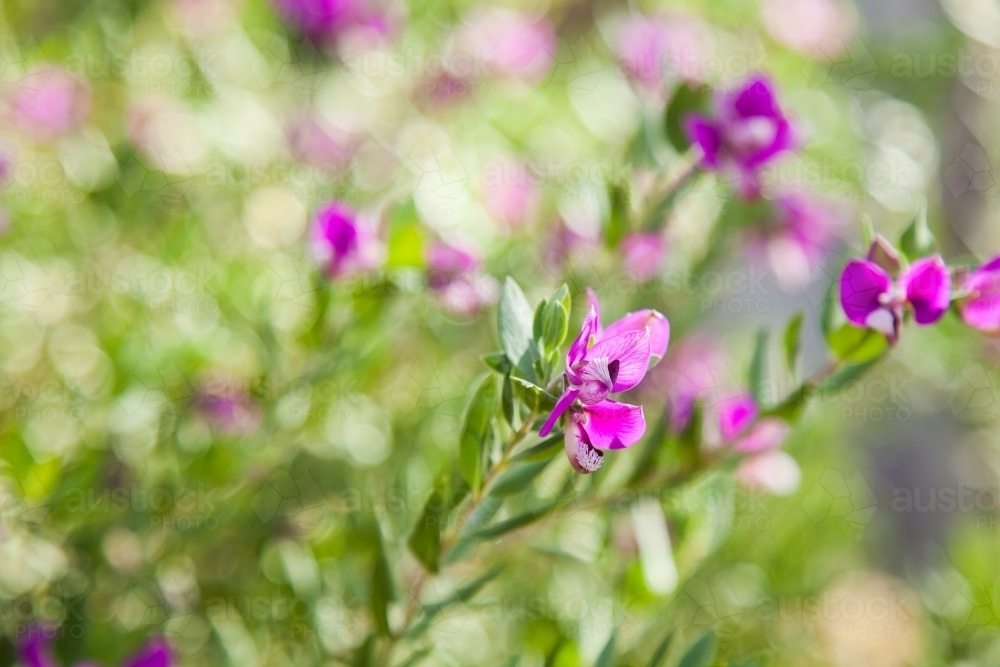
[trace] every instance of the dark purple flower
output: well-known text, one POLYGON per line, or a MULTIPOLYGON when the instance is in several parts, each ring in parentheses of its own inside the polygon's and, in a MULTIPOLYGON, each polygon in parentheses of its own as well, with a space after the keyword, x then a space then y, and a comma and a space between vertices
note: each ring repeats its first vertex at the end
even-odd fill
POLYGON ((967 274, 962 284, 962 291, 966 294, 958 303, 963 320, 970 326, 985 332, 993 334, 1000 333, 1000 255, 967 274))
POLYGON ((343 202, 335 201, 327 204, 318 211, 312 227, 311 236, 311 249, 314 259, 331 278, 339 278, 370 270, 381 264, 384 249, 374 228, 364 220, 351 208, 343 202))
POLYGON ((891 275, 893 257, 885 254, 885 247, 891 248, 884 241, 873 243, 867 259, 847 262, 840 279, 840 296, 843 309, 848 320, 855 325, 881 331, 893 344, 898 338, 905 308, 911 308, 917 325, 935 324, 943 316, 950 302, 951 280, 950 273, 939 255, 918 259, 896 278, 891 275))
POLYGON ((43 627, 34 627, 29 630, 26 637, 18 644, 18 659, 28 667, 59 667, 57 663, 51 654, 49 647, 52 638, 47 636, 43 627))
POLYGON ((793 149, 797 144, 791 125, 779 106, 771 82, 758 74, 745 82, 737 89, 722 92, 716 96, 713 117, 691 114, 685 120, 685 127, 689 140, 700 148, 702 168, 709 170, 733 173, 738 181, 738 192, 746 198, 758 196, 760 192, 759 176, 762 169, 782 153, 793 149))

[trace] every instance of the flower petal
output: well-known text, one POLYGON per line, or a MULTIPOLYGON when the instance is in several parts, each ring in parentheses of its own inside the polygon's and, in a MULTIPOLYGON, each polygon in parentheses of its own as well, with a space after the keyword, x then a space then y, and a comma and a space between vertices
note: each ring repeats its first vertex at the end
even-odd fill
POLYGON ((664 356, 668 346, 670 334, 670 328, 668 320, 658 310, 646 309, 627 314, 622 318, 611 324, 605 329, 601 338, 610 338, 629 331, 638 331, 648 328, 650 336, 650 351, 655 363, 664 356))
POLYGON ((738 114, 743 117, 758 116, 774 117, 780 115, 780 110, 778 110, 772 84, 767 78, 761 75, 755 75, 746 81, 733 100, 733 107, 738 114))
POLYGON ((776 418, 767 418, 761 420, 751 429, 749 433, 738 441, 735 448, 738 452, 749 453, 755 453, 779 448, 783 443, 790 429, 788 423, 776 418))
POLYGON ((598 314, 595 307, 591 306, 583 322, 580 332, 571 345, 567 353, 566 362, 567 369, 575 365, 586 356, 591 337, 596 335, 598 327, 598 314))
POLYGON ((972 272, 966 279, 963 285, 963 289, 972 295, 966 299, 962 300, 960 307, 963 320, 970 326, 980 330, 992 333, 1000 331, 1000 268, 994 269, 986 269, 989 264, 972 272))
POLYGON ((611 450, 627 448, 639 441, 646 430, 642 407, 610 401, 603 401, 600 403, 585 407, 583 413, 584 418, 581 422, 590 445, 599 450, 611 450))
POLYGON ((795 460, 785 452, 779 451, 770 451, 746 459, 740 463, 736 475, 739 482, 745 487, 755 490, 767 492, 777 496, 789 496, 797 490, 801 481, 801 472, 795 460))
POLYGON ((588 305, 594 309, 596 314, 596 329, 595 336, 600 338, 603 330, 601 316, 601 309, 599 301, 596 295, 592 289, 589 286, 586 291, 587 295, 588 305))
POLYGON ((703 165, 710 169, 719 169, 721 162, 722 138, 718 128, 710 119, 693 113, 685 119, 684 126, 685 133, 690 142, 697 145, 701 149, 703 165))
POLYGON ((756 402, 750 394, 740 394, 720 401, 714 406, 719 426, 721 438, 724 443, 730 443, 753 423, 757 419, 758 410, 756 402))
POLYGON ((561 395, 545 423, 539 432, 539 437, 546 437, 551 431, 555 423, 576 399, 580 392, 575 389, 568 389, 561 395))
POLYGON ((121 667, 170 667, 172 661, 170 649, 166 641, 159 639, 155 639, 150 641, 138 652, 123 662, 121 667))
POLYGON ((915 320, 920 325, 932 324, 940 320, 947 309, 950 301, 951 279, 947 268, 939 254, 935 256, 916 260, 900 277, 900 285, 908 303, 914 308, 915 320))
POLYGON ((27 638, 20 643, 18 647, 19 660, 29 667, 59 667, 52 656, 49 647, 50 639, 46 637, 43 629, 38 626, 29 630, 27 638))
POLYGON ((637 385, 644 377, 648 368, 651 355, 650 334, 649 330, 645 328, 640 331, 630 331, 616 336, 604 338, 595 344, 588 352, 588 357, 593 359, 606 358, 609 363, 619 361, 617 374, 613 379, 613 392, 627 391, 637 385))
POLYGON ((564 445, 566 453, 572 467, 580 474, 589 474, 597 470, 603 462, 603 453, 584 441, 586 436, 575 415, 565 433, 564 445))
POLYGON ((840 279, 840 294, 841 304, 848 320, 856 325, 864 327, 869 315, 882 307, 878 298, 889 290, 892 282, 890 276, 880 267, 865 260, 852 260, 845 266, 840 279))

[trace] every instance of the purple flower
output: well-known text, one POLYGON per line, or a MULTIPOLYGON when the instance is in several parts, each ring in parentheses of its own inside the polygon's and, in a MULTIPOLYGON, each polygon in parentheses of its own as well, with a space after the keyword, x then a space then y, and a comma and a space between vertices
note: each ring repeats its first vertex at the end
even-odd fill
MULTIPOLYGON (((43 628, 37 627, 30 630, 27 638, 20 643, 18 647, 19 660, 24 663, 26 667, 58 667, 58 663, 53 658, 49 649, 51 638, 47 636, 43 628)), ((166 641, 160 638, 155 638, 150 640, 135 653, 127 658, 121 663, 121 667, 170 667, 173 663, 173 653, 166 641)), ((77 663, 75 667, 89 667, 94 663, 77 663)))
POLYGON ((696 401, 712 393, 719 385, 729 379, 724 357, 717 342, 708 335, 703 333, 696 336, 690 336, 682 341, 662 367, 662 371, 654 372, 653 383, 661 392, 667 396, 670 413, 670 428, 675 432, 682 432, 690 422, 696 401))
POLYGON ((569 410, 570 422, 566 432, 566 447, 571 462, 579 472, 593 472, 603 458, 598 450, 624 449, 638 441, 645 429, 642 408, 608 400, 610 394, 626 391, 636 386, 644 377, 651 361, 656 362, 665 354, 669 339, 669 324, 663 315, 653 310, 636 311, 625 316, 605 329, 601 328, 599 305, 593 292, 588 290, 590 307, 579 334, 570 346, 566 356, 566 388, 539 433, 543 437, 548 435, 560 417, 569 410))
POLYGON ((355 140, 347 133, 330 126, 321 119, 307 112, 302 112, 292 119, 287 129, 287 138, 290 149, 295 159, 331 172, 339 172, 349 163, 355 148, 355 140))
POLYGON ((667 75, 673 74, 687 81, 698 82, 704 79, 706 56, 711 50, 711 32, 698 17, 679 14, 654 16, 634 15, 624 20, 615 33, 614 46, 620 68, 639 91, 660 95, 665 94, 667 75))
POLYGON ((441 306, 452 313, 463 315, 476 313, 495 303, 499 295, 499 285, 495 278, 482 271, 482 258, 470 251, 439 241, 432 241, 427 245, 426 254, 427 272, 426 276, 428 287, 434 291, 441 306))
POLYGON ((771 82, 760 75, 750 78, 738 89, 723 92, 716 96, 712 118, 693 113, 685 119, 685 130, 691 142, 700 148, 702 168, 709 170, 734 173, 738 181, 738 192, 749 199, 760 194, 759 174, 762 169, 780 154, 793 149, 797 143, 790 123, 778 105, 771 82))
POLYGON ((303 34, 313 38, 323 38, 331 36, 349 24, 357 18, 360 9, 358 0, 273 0, 273 4, 284 19, 295 26, 303 34))
POLYGON ((714 410, 716 415, 721 443, 741 453, 758 453, 779 448, 787 436, 790 427, 783 421, 774 417, 759 419, 759 410, 755 400, 749 393, 741 393, 721 400, 716 404, 714 410))
POLYGON ((998 256, 968 274, 963 281, 962 290, 966 295, 958 302, 962 318, 968 325, 988 333, 1000 333, 1000 256, 998 256))
POLYGON ((15 123, 39 140, 50 141, 75 131, 81 126, 89 113, 91 101, 91 89, 85 81, 73 76, 63 68, 48 66, 32 70, 19 83, 13 110, 15 123))
POLYGON ((231 435, 237 435, 253 433, 259 428, 262 422, 261 411, 250 395, 240 386, 230 381, 222 380, 209 381, 200 393, 197 404, 201 412, 211 424, 224 433, 231 435))
POLYGON ((358 216, 354 210, 342 202, 335 201, 327 204, 318 211, 311 232, 311 250, 315 260, 331 278, 339 278, 373 269, 381 263, 383 252, 382 244, 374 228, 358 216))
POLYGON ((656 275, 661 267, 666 250, 666 243, 661 234, 656 233, 630 232, 621 242, 622 259, 624 267, 635 275, 638 280, 645 281, 656 275))
POLYGON ((775 212, 772 218, 751 242, 751 249, 762 254, 780 286, 787 291, 795 291, 803 288, 837 238, 843 219, 839 211, 825 202, 805 193, 792 192, 780 195, 775 202, 775 212))
POLYGON ((947 309, 950 301, 951 279, 948 269, 939 255, 918 259, 895 279, 890 273, 896 266, 895 252, 884 240, 880 239, 873 243, 866 260, 855 259, 847 263, 840 278, 840 296, 843 309, 848 320, 857 326, 870 328, 885 334, 891 343, 897 341, 906 306, 911 309, 918 325, 928 325, 939 321, 947 309))

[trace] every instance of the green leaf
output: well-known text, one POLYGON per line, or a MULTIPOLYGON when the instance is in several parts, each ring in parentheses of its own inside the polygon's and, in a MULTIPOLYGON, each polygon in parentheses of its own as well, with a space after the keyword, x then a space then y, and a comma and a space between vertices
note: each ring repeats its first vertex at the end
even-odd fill
POLYGON ((849 364, 841 368, 829 376, 820 386, 820 391, 835 391, 860 379, 869 369, 880 361, 885 352, 884 350, 883 353, 865 362, 849 364))
POLYGON ((772 416, 780 418, 789 423, 793 423, 798 420, 808 403, 808 400, 813 393, 814 389, 811 385, 800 385, 797 389, 788 396, 777 405, 762 412, 762 416, 772 416))
POLYGON ((616 248, 629 229, 630 197, 627 184, 622 183, 610 184, 608 193, 610 205, 610 211, 608 223, 605 232, 606 246, 610 249, 616 248))
POLYGON ((687 151, 690 146, 683 124, 688 115, 695 112, 706 112, 709 106, 710 96, 710 89, 706 86, 693 87, 687 84, 680 84, 674 91, 665 113, 665 127, 668 140, 679 153, 687 151))
POLYGON ((559 498, 542 506, 511 518, 474 531, 468 537, 474 540, 482 540, 495 538, 522 527, 529 525, 543 517, 554 509, 559 504, 559 498))
POLYGON ((786 327, 783 337, 783 344, 787 366, 793 377, 797 376, 798 359, 801 345, 801 331, 805 315, 805 311, 799 311, 790 319, 786 327))
POLYGON ((565 340, 568 332, 569 311, 562 301, 553 299, 546 304, 543 321, 541 341, 543 348, 547 351, 558 350, 565 340))
POLYGON ((543 337, 544 320, 545 316, 545 310, 548 303, 547 299, 542 299, 537 305, 534 311, 533 320, 533 339, 536 341, 541 341, 543 337))
POLYGON ((505 375, 509 373, 512 367, 511 363, 506 354, 502 350, 497 352, 489 353, 481 357, 482 361, 491 369, 505 375))
POLYGON ((525 463, 515 464, 499 476, 488 492, 493 495, 503 497, 514 495, 525 490, 532 482, 547 466, 551 460, 545 460, 525 463))
POLYGON ((820 327, 825 339, 829 341, 830 335, 848 321, 842 311, 839 300, 839 291, 838 282, 835 280, 831 282, 822 305, 820 327))
POLYGON ((408 541, 409 549, 428 571, 436 574, 439 570, 440 540, 442 530, 450 508, 448 504, 448 493, 450 486, 450 477, 444 476, 438 480, 425 504, 422 514, 415 527, 408 541))
POLYGON ((655 651, 646 667, 660 667, 666 656, 673 639, 675 633, 671 632, 663 639, 655 651))
POLYGON ((931 255, 935 251, 937 244, 936 240, 928 225, 927 214, 927 203, 924 201, 914 219, 900 237, 900 248, 909 260, 913 260, 931 255))
POLYGON ((769 336, 769 331, 763 327, 756 335, 754 352, 749 369, 748 378, 750 391, 759 405, 763 404, 768 393, 767 382, 767 359, 769 336))
POLYGON ((714 661, 716 650, 714 631, 709 630, 698 639, 687 651, 678 663, 677 667, 706 667, 714 661))
POLYGON ((534 379, 533 361, 539 357, 533 341, 533 311, 524 293, 512 278, 507 277, 500 298, 498 308, 498 330, 501 346, 508 357, 523 377, 534 379))
POLYGON ((377 551, 372 575, 370 597, 370 608, 376 633, 381 636, 390 636, 390 631, 387 612, 388 605, 393 596, 392 578, 385 552, 380 529, 375 525, 377 551))
POLYGON ((516 400, 515 401, 511 378, 509 375, 505 375, 502 381, 502 398, 501 402, 503 415, 510 427, 516 431, 519 427, 519 417, 516 400))
POLYGON ((420 635, 428 629, 432 620, 442 611, 455 604, 467 602, 473 598, 484 586, 498 576, 504 569, 502 565, 493 568, 471 582, 456 589, 451 595, 440 601, 421 607, 419 620, 410 629, 407 633, 407 637, 412 639, 420 635))
POLYGON ((355 651, 351 663, 351 667, 369 667, 375 664, 373 653, 375 638, 373 634, 369 634, 361 645, 355 651))
POLYGON ((512 462, 550 461, 563 448, 564 442, 564 434, 561 432, 555 432, 547 438, 512 457, 512 462))
POLYGON ((526 380, 516 377, 511 377, 512 384, 515 396, 530 409, 534 411, 536 415, 553 409, 558 399, 544 389, 526 380))
POLYGON ((859 363, 871 360, 878 357, 888 349, 888 342, 885 336, 876 330, 856 327, 851 324, 845 324, 828 336, 827 341, 835 357, 841 361, 859 363))
POLYGON ((614 667, 615 643, 615 634, 613 631, 594 663, 594 667, 614 667))
POLYGON ((873 223, 870 216, 867 214, 862 214, 860 217, 862 246, 866 252, 873 242, 875 240, 876 234, 873 223))
POLYGON ((424 647, 414 651, 405 660, 396 667, 414 667, 421 662, 432 653, 432 647, 424 647))
POLYGON ((492 374, 484 378, 475 393, 467 411, 459 443, 459 468, 474 493, 478 493, 481 487, 484 454, 488 449, 493 431, 492 422, 497 410, 499 397, 496 377, 492 374))

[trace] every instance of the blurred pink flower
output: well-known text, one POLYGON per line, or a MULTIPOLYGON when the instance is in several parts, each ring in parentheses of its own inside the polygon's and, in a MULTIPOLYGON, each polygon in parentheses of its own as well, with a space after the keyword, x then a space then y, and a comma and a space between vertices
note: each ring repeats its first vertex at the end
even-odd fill
POLYGON ((14 122, 37 139, 44 141, 50 141, 70 133, 81 127, 89 112, 91 101, 91 90, 87 82, 72 75, 65 69, 53 66, 43 66, 28 73, 19 83, 13 106, 14 122))
POLYGON ((778 42, 804 53, 829 59, 841 54, 853 37, 856 28, 854 15, 846 5, 838 0, 763 0, 761 7, 763 24, 772 37, 778 42))
POLYGON ((645 281, 655 276, 661 268, 666 251, 666 242, 660 233, 631 232, 621 241, 622 264, 624 269, 632 274, 640 281, 645 281))
POLYGON ((499 296, 499 284, 495 278, 483 272, 483 263, 479 254, 439 241, 431 241, 426 248, 427 278, 428 287, 434 292, 440 305, 450 312, 461 315, 474 314, 494 304, 499 296))
POLYGON ((790 495, 798 489, 801 481, 801 472, 797 463, 791 456, 782 451, 774 450, 748 457, 739 463, 736 474, 737 479, 743 486, 752 490, 767 492, 779 496, 785 496, 790 495))
POLYGON ((556 38, 552 24, 544 17, 533 16, 527 13, 492 6, 478 8, 469 15, 459 30, 459 40, 475 60, 480 60, 496 75, 517 78, 534 84, 547 74, 553 63, 556 51, 556 38))
POLYGON ((170 7, 175 20, 181 29, 190 36, 202 38, 216 34, 234 23, 239 13, 241 0, 172 0, 170 7))
POLYGON ((963 320, 970 326, 990 334, 1000 333, 1000 256, 997 256, 967 274, 962 282, 962 290, 967 295, 959 300, 958 304, 963 320))
POLYGON ((666 94, 666 84, 670 78, 678 78, 693 83, 700 83, 706 77, 712 38, 709 29, 698 17, 680 15, 661 15, 657 16, 631 15, 621 23, 615 35, 613 47, 617 55, 619 65, 628 78, 643 91, 666 94))
POLYGON ((261 426, 263 420, 260 409, 241 383, 223 378, 214 378, 204 384, 198 394, 197 405, 198 409, 212 425, 224 433, 231 435, 237 435, 253 433, 261 426))
POLYGON ((740 393, 716 402, 714 409, 722 444, 728 446, 741 453, 756 453, 779 448, 789 433, 789 426, 782 420, 772 417, 759 418, 759 410, 755 400, 749 393, 740 393))
POLYGON ((374 227, 361 217, 348 205, 338 200, 328 203, 319 209, 314 220, 311 233, 311 251, 315 260, 330 278, 340 278, 373 269, 380 265, 384 254, 384 247, 374 227))
POLYGON ((725 358, 718 343, 705 334, 687 336, 675 346, 672 353, 654 373, 652 384, 666 395, 670 413, 670 428, 675 432, 682 432, 690 423, 695 402, 707 398, 713 399, 719 386, 728 381, 725 358))
MULTIPOLYGON (((38 626, 29 630, 26 637, 19 642, 17 646, 18 657, 25 667, 59 667, 59 664, 52 655, 50 648, 51 640, 45 628, 38 626)), ((170 667, 174 663, 173 652, 165 640, 159 638, 155 638, 148 641, 136 652, 129 656, 121 663, 121 667, 170 667)), ((90 667, 95 663, 77 663, 76 667, 90 667)))
POLYGON ((314 114, 304 111, 294 116, 289 123, 287 129, 287 136, 289 147, 295 159, 329 172, 340 172, 348 165, 356 147, 356 142, 349 134, 333 127, 314 114))
POLYGON ((480 192, 483 203, 490 216, 509 230, 524 227, 534 218, 540 199, 539 185, 526 164, 512 160, 496 160, 485 165, 481 173, 480 192))

